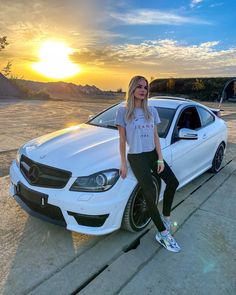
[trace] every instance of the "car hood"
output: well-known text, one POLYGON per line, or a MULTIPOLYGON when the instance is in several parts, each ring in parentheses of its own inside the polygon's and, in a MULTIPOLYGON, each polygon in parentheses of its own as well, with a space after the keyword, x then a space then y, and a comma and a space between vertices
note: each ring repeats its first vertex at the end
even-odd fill
MULTIPOLYGON (((76 126, 75 126, 44 135, 29 142, 24 147, 24 154, 28 157, 37 162, 50 166, 71 171, 73 176, 77 176, 88 175, 97 171, 114 168, 120 168, 119 139, 119 135, 118 130, 114 129, 95 126, 87 124, 81 124, 76 126)), ((162 148, 165 148, 165 139, 160 139, 162 148)), ((126 146, 126 150, 128 150, 128 146, 126 146)))

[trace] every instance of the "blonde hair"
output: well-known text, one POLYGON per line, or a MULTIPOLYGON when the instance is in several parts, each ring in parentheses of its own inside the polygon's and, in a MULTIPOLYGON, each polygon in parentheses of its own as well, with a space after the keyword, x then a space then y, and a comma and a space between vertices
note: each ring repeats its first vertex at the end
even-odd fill
POLYGON ((126 95, 126 106, 127 110, 126 115, 127 120, 130 120, 134 118, 134 112, 135 106, 134 101, 135 99, 134 94, 135 90, 137 87, 140 80, 144 80, 146 81, 148 90, 147 93, 146 97, 141 101, 141 106, 144 111, 145 118, 148 120, 150 119, 152 115, 149 110, 148 107, 147 100, 148 102, 149 90, 149 84, 146 78, 142 76, 135 76, 130 80, 128 91, 126 95))

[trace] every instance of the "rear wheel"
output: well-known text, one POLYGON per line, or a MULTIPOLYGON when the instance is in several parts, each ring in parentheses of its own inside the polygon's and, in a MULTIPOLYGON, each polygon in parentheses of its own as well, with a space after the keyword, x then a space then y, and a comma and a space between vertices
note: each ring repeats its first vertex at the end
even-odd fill
MULTIPOLYGON (((124 212, 122 224, 122 227, 126 230, 133 232, 141 231, 142 230, 150 223, 151 219, 148 210, 146 202, 144 197, 143 192, 139 184, 137 184, 128 201, 124 212)), ((156 199, 155 201, 157 205, 159 200, 160 186, 158 182, 154 176, 153 177, 153 182, 155 187, 156 195, 156 199)))
POLYGON ((224 155, 224 150, 225 148, 223 143, 221 143, 217 149, 217 150, 213 159, 212 166, 210 170, 210 172, 215 173, 219 172, 223 159, 224 155))

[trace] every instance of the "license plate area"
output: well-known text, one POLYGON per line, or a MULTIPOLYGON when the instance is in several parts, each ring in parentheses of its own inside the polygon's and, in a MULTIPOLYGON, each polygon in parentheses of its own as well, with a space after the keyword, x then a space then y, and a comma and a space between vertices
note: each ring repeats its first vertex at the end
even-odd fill
POLYGON ((38 205, 42 207, 46 207, 48 203, 48 195, 44 194, 45 193, 38 192, 28 188, 23 184, 20 182, 19 181, 15 187, 15 190, 16 194, 24 200, 24 199, 31 203, 38 205))

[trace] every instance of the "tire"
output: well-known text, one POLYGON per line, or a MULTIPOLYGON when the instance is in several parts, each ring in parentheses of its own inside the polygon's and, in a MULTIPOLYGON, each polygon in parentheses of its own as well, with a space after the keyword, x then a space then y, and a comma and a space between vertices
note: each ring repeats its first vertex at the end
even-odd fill
MULTIPOLYGON (((151 220, 146 204, 145 198, 144 198, 142 190, 139 184, 137 184, 137 185, 133 191, 127 203, 124 213, 122 223, 122 228, 128 231, 133 232, 137 232, 142 230, 149 224, 151 220)), ((156 203, 157 205, 159 201, 160 187, 160 182, 156 181, 158 180, 153 176, 153 181, 156 191, 156 203)))
POLYGON ((224 155, 224 151, 225 147, 223 143, 221 143, 218 147, 212 162, 212 166, 209 171, 212 173, 218 173, 220 170, 224 155))

